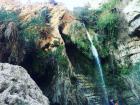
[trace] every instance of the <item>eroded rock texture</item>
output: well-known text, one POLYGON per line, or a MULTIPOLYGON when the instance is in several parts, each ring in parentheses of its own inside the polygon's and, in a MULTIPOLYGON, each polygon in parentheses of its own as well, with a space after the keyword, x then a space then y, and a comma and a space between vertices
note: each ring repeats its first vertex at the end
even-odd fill
MULTIPOLYGON (((125 84, 123 87, 125 87, 125 91, 121 90, 122 92, 121 94, 124 99, 123 102, 128 105, 138 105, 140 104, 139 97, 140 97, 139 92, 140 86, 137 84, 140 84, 139 80, 140 70, 139 66, 140 56, 140 37, 139 39, 140 31, 140 1, 138 0, 134 0, 130 1, 128 0, 124 7, 123 8, 121 12, 123 16, 123 20, 121 26, 122 26, 119 33, 119 37, 117 43, 118 47, 115 51, 114 49, 115 59, 119 62, 116 64, 121 64, 124 66, 122 67, 128 66, 129 68, 129 69, 127 68, 129 72, 130 73, 124 74, 126 75, 121 75, 125 84)), ((122 70, 124 70, 123 68, 122 70)))
POLYGON ((24 68, 18 66, 14 66, 6 63, 2 64, 1 62, 0 67, 0 98, 0 104, 3 105, 49 105, 49 103, 48 98, 43 95, 42 92, 36 84, 31 78, 27 72, 24 68))
POLYGON ((134 36, 138 35, 139 37, 140 29, 140 1, 138 0, 134 0, 130 1, 128 5, 124 8, 123 12, 128 23, 129 33, 129 34, 134 36))
POLYGON ((140 25, 139 21, 140 23, 140 7, 139 9, 140 1, 138 0, 131 0, 133 1, 128 1, 127 0, 128 4, 126 2, 126 4, 123 9, 122 8, 121 14, 123 17, 122 21, 120 22, 122 22, 119 34, 119 37, 117 42, 118 44, 118 51, 117 49, 115 56, 116 54, 116 59, 122 59, 122 61, 125 59, 129 59, 129 61, 133 64, 138 62, 140 58, 140 53, 139 55, 140 48, 139 43, 140 39, 139 37, 140 33, 139 29, 140 25))

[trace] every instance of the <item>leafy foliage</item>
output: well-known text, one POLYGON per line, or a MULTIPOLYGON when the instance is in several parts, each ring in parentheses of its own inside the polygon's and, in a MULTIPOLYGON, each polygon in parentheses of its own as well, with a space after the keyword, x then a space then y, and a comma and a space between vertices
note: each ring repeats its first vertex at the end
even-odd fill
POLYGON ((77 23, 73 24, 73 25, 70 30, 71 30, 69 34, 70 34, 71 37, 69 38, 72 42, 73 43, 74 43, 81 52, 88 57, 90 56, 90 43, 87 39, 86 36, 85 27, 84 29, 83 24, 79 23, 77 23))
POLYGON ((110 0, 110 1, 104 4, 103 4, 101 9, 104 11, 107 11, 113 9, 119 2, 119 0, 110 0))
POLYGON ((86 7, 78 7, 80 8, 76 8, 74 11, 74 14, 78 20, 79 20, 83 23, 88 27, 88 26, 91 28, 96 28, 94 27, 93 27, 95 25, 98 18, 97 14, 101 12, 97 10, 98 11, 90 10, 86 7), (91 27, 89 26, 93 26, 92 27, 91 27))
POLYGON ((5 22, 5 23, 11 21, 18 23, 19 21, 18 14, 16 12, 8 11, 3 8, 4 9, 0 9, 0 21, 5 22))
POLYGON ((51 72, 57 71, 58 68, 56 67, 60 66, 61 70, 65 71, 66 69, 67 71, 68 66, 68 62, 65 55, 62 54, 64 48, 63 46, 59 46, 56 51, 53 52, 51 51, 46 52, 46 51, 39 49, 36 51, 36 54, 33 60, 33 65, 32 63, 33 70, 39 74, 40 75, 46 74, 44 73, 47 71, 53 71, 51 72))
MULTIPOLYGON (((103 4, 101 8, 97 10, 91 10, 86 7, 82 8, 80 8, 74 11, 74 13, 76 16, 78 20, 79 20, 86 25, 87 28, 93 30, 100 35, 98 35, 99 42, 97 44, 95 40, 94 39, 94 43, 97 48, 99 52, 102 57, 105 57, 109 55, 109 51, 110 47, 114 49, 118 46, 116 46, 116 41, 118 36, 120 20, 119 21, 119 16, 117 12, 116 6, 119 2, 118 1, 120 0, 109 0, 111 1, 104 4, 103 4)), ((84 40, 78 40, 78 43, 82 46, 83 46, 82 41, 84 40)), ((86 45, 85 47, 87 47, 86 45)))
POLYGON ((118 17, 116 13, 111 13, 107 11, 107 12, 104 13, 100 15, 100 17, 98 21, 98 24, 97 24, 100 30, 101 28, 102 30, 105 29, 108 31, 113 32, 111 31, 115 31, 113 29, 117 27, 117 23, 116 25, 118 18, 118 17))
POLYGON ((55 59, 57 63, 57 66, 58 64, 63 71, 67 70, 68 66, 68 61, 65 55, 63 55, 64 47, 65 46, 59 46, 56 51, 52 52, 50 52, 49 56, 53 56, 55 59))
POLYGON ((34 17, 30 19, 30 20, 25 23, 21 23, 21 27, 22 33, 21 31, 23 38, 24 36, 24 39, 29 41, 34 42, 40 37, 40 32, 38 31, 46 28, 46 24, 45 24, 47 16, 46 18, 46 14, 48 17, 49 13, 46 11, 49 11, 45 9, 45 10, 42 11, 40 15, 39 12, 37 17, 34 17))

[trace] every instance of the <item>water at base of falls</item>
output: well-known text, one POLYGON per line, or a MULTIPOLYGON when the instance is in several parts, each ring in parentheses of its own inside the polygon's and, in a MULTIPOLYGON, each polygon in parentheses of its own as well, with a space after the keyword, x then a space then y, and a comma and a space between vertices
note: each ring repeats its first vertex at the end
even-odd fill
POLYGON ((94 56, 96 61, 97 67, 99 71, 100 83, 101 81, 100 85, 101 83, 101 87, 103 92, 102 97, 103 95, 103 105, 109 105, 108 95, 107 92, 105 83, 103 73, 101 64, 98 54, 97 50, 93 44, 92 40, 89 33, 86 28, 85 25, 84 26, 86 30, 87 36, 87 37, 90 42, 91 46, 91 50, 93 55, 94 56))

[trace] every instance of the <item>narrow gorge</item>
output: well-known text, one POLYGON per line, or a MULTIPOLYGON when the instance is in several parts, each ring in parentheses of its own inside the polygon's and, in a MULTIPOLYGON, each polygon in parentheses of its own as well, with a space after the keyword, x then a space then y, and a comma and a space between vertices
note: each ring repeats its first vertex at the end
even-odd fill
POLYGON ((68 0, 4 0, 0 0, 0 105, 140 105, 140 0, 74 0, 76 1, 68 0))

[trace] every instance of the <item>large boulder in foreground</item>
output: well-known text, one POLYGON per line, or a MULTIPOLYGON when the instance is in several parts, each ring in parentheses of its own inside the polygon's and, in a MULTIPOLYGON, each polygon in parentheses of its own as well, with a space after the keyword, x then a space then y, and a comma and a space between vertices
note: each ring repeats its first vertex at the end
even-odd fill
POLYGON ((31 78, 28 74, 25 69, 19 66, 16 66, 5 63, 0 63, 0 105, 49 105, 49 103, 48 98, 44 96, 42 92, 36 84, 31 78))

